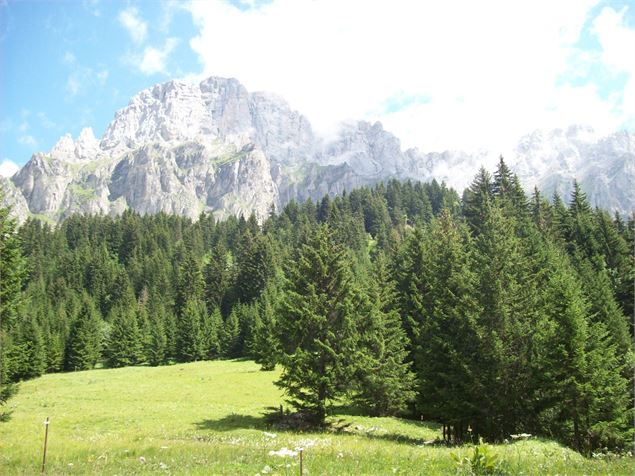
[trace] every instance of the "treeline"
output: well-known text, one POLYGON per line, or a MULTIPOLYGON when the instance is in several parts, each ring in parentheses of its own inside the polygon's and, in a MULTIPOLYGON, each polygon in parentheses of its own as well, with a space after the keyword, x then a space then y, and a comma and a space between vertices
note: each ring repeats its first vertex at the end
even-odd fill
POLYGON ((548 201, 536 191, 529 199, 502 159, 493 176, 482 169, 462 198, 443 185, 393 181, 318 202, 290 203, 261 224, 252 216, 217 221, 207 213, 196 221, 164 214, 141 216, 129 210, 119 217, 73 216, 56 228, 31 218, 17 230, 2 210, 2 292, 0 329, 3 390, 7 394, 7 383, 35 377, 47 372, 82 370, 98 366, 157 365, 206 359, 251 357, 270 370, 279 362, 284 367, 280 383, 295 406, 318 422, 325 420, 329 403, 346 397, 371 414, 406 413, 442 422, 448 439, 461 441, 469 436, 502 439, 520 431, 551 436, 584 451, 600 447, 623 448, 632 438, 632 400, 633 328, 628 326, 633 312, 633 221, 591 207, 577 185, 567 202, 556 195, 548 201))

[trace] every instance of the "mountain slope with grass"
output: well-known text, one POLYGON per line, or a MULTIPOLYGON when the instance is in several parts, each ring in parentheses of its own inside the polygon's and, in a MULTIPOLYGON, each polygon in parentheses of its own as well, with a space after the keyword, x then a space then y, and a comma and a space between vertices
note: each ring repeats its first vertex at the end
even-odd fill
MULTIPOLYGON (((38 473, 41 467, 45 417, 51 418, 46 469, 47 474, 201 474, 273 474, 290 475, 299 474, 299 457, 295 448, 302 447, 304 468, 308 474, 458 474, 467 474, 475 449, 470 445, 452 447, 433 443, 442 436, 439 425, 396 418, 374 418, 358 416, 352 407, 336 406, 329 418, 330 426, 323 431, 303 432, 282 429, 264 416, 283 404, 283 396, 273 383, 280 371, 262 372, 252 361, 213 361, 153 368, 137 367, 47 375, 21 384, 21 391, 10 403, 12 413, 9 421, 0 424, 0 475, 29 475, 38 473)), ((509 474, 583 474, 612 475, 632 474, 632 458, 587 458, 554 442, 530 439, 501 445, 489 445, 487 449, 509 474)))

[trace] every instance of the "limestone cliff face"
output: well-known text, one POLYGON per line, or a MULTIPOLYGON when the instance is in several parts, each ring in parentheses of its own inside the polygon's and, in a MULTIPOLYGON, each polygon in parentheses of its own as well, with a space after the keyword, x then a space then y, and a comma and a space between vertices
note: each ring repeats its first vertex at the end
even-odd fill
MULTIPOLYGON (((128 207, 142 213, 170 212, 196 218, 203 210, 222 216, 254 213, 264 219, 272 204, 278 209, 291 200, 319 199, 325 194, 333 194, 390 178, 444 181, 460 190, 468 184, 480 165, 491 167, 499 153, 423 152, 413 149, 402 151, 399 139, 383 129, 382 124, 361 121, 343 124, 337 136, 329 142, 315 136, 308 120, 278 96, 262 92, 250 93, 235 79, 211 77, 198 84, 171 81, 148 88, 132 98, 127 106, 117 112, 101 138, 95 138, 90 128, 84 129, 76 140, 65 134, 48 153, 35 153, 27 164, 9 180, 1 182, 5 192, 4 202, 13 206, 13 213, 22 220, 33 213, 58 222, 73 213, 119 214, 128 207)), ((567 193, 575 175, 593 203, 611 209, 629 212, 635 210, 635 199, 632 184, 635 180, 635 139, 633 133, 623 132, 602 138, 583 128, 573 127, 566 131, 538 131, 523 138, 506 159, 528 187, 537 185, 547 192, 567 193)))

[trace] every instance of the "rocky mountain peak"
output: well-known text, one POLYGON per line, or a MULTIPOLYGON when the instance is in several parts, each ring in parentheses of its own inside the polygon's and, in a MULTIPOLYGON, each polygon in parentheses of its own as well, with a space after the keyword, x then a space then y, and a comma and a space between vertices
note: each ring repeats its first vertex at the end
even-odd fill
MULTIPOLYGON (((402 152, 400 140, 378 122, 354 121, 343 123, 336 137, 329 139, 316 137, 308 120, 279 96, 265 92, 251 93, 234 78, 210 77, 197 84, 170 81, 147 88, 131 98, 127 106, 117 111, 102 137, 97 139, 90 128, 84 128, 75 142, 68 133, 59 140, 48 154, 36 153, 26 165, 2 187, 10 189, 5 200, 15 205, 14 210, 21 215, 34 212, 57 222, 72 213, 119 213, 129 207, 143 213, 163 211, 182 214, 195 218, 203 211, 211 211, 218 215, 255 213, 263 219, 272 204, 279 208, 291 200, 318 199, 322 196, 392 178, 443 181, 459 190, 468 185, 481 164, 491 169, 501 151, 469 153, 458 151, 424 152, 413 148, 402 152)), ((635 179, 635 134, 623 131, 600 139, 589 127, 572 126, 566 129, 540 130, 524 136, 505 158, 527 187, 539 186, 546 192, 567 193, 575 176, 589 195, 591 203, 627 212, 635 209, 635 197, 631 186, 635 179)))

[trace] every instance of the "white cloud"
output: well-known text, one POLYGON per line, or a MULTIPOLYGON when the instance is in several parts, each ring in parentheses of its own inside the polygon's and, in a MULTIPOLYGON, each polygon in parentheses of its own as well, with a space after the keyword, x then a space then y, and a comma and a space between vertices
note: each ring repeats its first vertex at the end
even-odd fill
POLYGON ((128 32, 134 42, 140 44, 146 39, 147 33, 147 24, 139 15, 138 10, 134 7, 129 7, 126 9, 119 12, 118 19, 120 23, 128 32))
POLYGON ((19 136, 17 140, 20 144, 33 148, 37 147, 38 143, 37 141, 32 135, 28 134, 24 134, 24 135, 19 136))
POLYGON ((624 113, 624 121, 630 121, 635 127, 635 28, 627 28, 624 18, 628 8, 624 7, 618 12, 609 7, 605 7, 593 21, 592 31, 597 37, 602 49, 601 59, 607 70, 615 74, 626 73, 627 79, 623 94, 623 103, 628 108, 624 113))
MULTIPOLYGON (((192 0, 189 8, 200 33, 189 42, 204 67, 201 76, 218 75, 238 78, 249 90, 268 90, 282 95, 296 108, 308 116, 318 131, 332 131, 337 121, 352 118, 379 119, 390 130, 402 138, 405 146, 417 145, 425 150, 489 147, 502 149, 521 135, 539 127, 567 126, 572 122, 587 121, 598 130, 620 124, 622 104, 616 96, 603 101, 597 89, 589 86, 574 87, 561 80, 570 76, 572 64, 594 61, 583 57, 576 44, 597 0, 510 2, 506 0, 442 2, 335 0, 280 0, 244 11, 226 3, 192 0), (405 97, 428 97, 430 102, 414 104, 397 112, 385 111, 387 99, 405 97)), ((616 52, 615 64, 633 60, 623 52, 616 52)))
POLYGON ((10 177, 14 175, 20 168, 17 164, 10 160, 6 159, 0 163, 0 176, 5 177, 10 177))
POLYGON ((166 72, 166 62, 170 54, 178 44, 178 39, 174 38, 168 38, 165 43, 163 48, 146 47, 139 61, 135 61, 140 71, 145 74, 149 75, 166 72))
POLYGON ((105 69, 97 71, 91 68, 78 65, 75 66, 67 78, 66 89, 71 98, 81 93, 92 90, 93 87, 98 86, 103 86, 106 82, 109 76, 109 71, 105 69))
POLYGON ((64 54, 62 61, 63 60, 64 63, 70 65, 75 63, 76 59, 75 55, 72 53, 68 51, 64 54))

